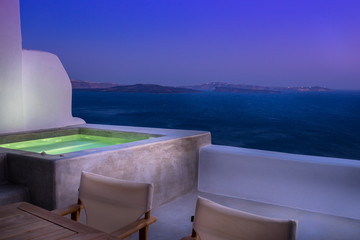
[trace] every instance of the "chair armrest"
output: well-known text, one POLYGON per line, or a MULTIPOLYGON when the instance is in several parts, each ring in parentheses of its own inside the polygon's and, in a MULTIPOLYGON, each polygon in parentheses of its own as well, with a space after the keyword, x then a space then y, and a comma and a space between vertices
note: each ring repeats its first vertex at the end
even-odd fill
POLYGON ((130 224, 129 224, 122 228, 111 233, 110 234, 119 238, 125 238, 140 230, 141 229, 146 227, 155 222, 156 222, 157 218, 154 216, 149 217, 151 218, 145 219, 143 218, 136 221, 130 224))
POLYGON ((70 205, 66 207, 58 209, 53 210, 52 212, 57 214, 63 216, 73 213, 74 213, 81 210, 82 208, 83 210, 83 206, 78 204, 73 204, 71 205, 70 205))

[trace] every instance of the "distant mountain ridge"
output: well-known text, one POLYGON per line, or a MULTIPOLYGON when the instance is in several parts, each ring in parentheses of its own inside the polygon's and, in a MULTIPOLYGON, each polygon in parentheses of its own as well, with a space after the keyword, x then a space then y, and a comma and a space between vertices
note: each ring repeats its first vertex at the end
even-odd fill
POLYGON ((77 80, 71 80, 72 88, 75 89, 80 89, 103 88, 107 88, 117 86, 119 86, 119 84, 111 83, 107 83, 93 82, 77 80))
POLYGON ((196 93, 201 91, 191 89, 175 87, 164 86, 153 84, 136 84, 134 85, 123 85, 107 88, 102 89, 99 91, 106 92, 117 92, 136 93, 196 93))
POLYGON ((197 93, 206 91, 217 92, 240 93, 280 93, 285 91, 308 92, 320 92, 331 91, 330 89, 316 86, 312 87, 269 87, 252 85, 238 84, 234 84, 219 82, 211 82, 203 84, 189 86, 177 87, 164 86, 155 84, 145 84, 123 85, 112 83, 108 83, 92 82, 76 80, 71 80, 73 90, 78 91, 90 91, 111 92, 134 93, 197 93))
POLYGON ((178 87, 163 86, 154 84, 143 84, 127 85, 123 85, 111 83, 105 83, 91 82, 75 80, 71 80, 72 86, 73 86, 73 90, 78 91, 88 91, 111 92, 134 93, 162 93, 166 94, 175 93, 194 93, 201 92, 197 90, 178 87))
POLYGON ((280 91, 271 90, 267 90, 261 89, 262 90, 256 89, 249 89, 243 88, 225 87, 215 87, 213 91, 214 92, 220 92, 237 93, 280 93, 280 91))
POLYGON ((269 87, 253 85, 238 84, 234 84, 219 82, 210 82, 204 84, 189 86, 184 86, 184 88, 188 88, 196 90, 206 91, 225 92, 237 92, 241 93, 242 92, 265 93, 279 93, 283 91, 297 91, 302 92, 311 91, 315 92, 324 91, 331 91, 330 89, 322 87, 317 86, 301 87, 269 87))

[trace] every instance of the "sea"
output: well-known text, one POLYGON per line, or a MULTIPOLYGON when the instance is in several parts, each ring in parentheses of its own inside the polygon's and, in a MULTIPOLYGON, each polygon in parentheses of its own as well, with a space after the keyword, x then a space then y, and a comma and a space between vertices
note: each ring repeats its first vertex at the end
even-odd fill
POLYGON ((88 123, 178 129, 210 131, 213 144, 300 154, 360 160, 360 91, 303 92, 283 92, 278 94, 250 93, 216 93, 212 92, 196 93, 171 94, 124 93, 84 91, 73 91, 73 115, 82 118, 88 123))

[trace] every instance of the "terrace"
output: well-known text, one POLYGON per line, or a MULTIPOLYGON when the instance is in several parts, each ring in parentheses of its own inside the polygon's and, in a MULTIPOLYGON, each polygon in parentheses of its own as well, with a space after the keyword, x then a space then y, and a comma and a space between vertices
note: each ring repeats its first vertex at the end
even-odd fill
MULTIPOLYGON (((111 126, 116 129, 162 134, 167 136, 143 141, 138 144, 130 143, 131 147, 124 145, 112 146, 109 154, 107 147, 97 150, 97 154, 83 154, 76 152, 64 157, 52 156, 43 156, 37 153, 27 153, 23 156, 16 150, 3 150, 2 171, 9 177, 7 189, 11 188, 13 183, 22 183, 22 187, 13 187, 13 194, 9 201, 29 200, 33 203, 49 209, 65 206, 76 200, 80 171, 84 170, 125 179, 152 181, 155 185, 154 208, 152 212, 159 220, 150 227, 149 239, 178 239, 191 233, 190 216, 194 215, 195 203, 198 195, 230 207, 265 216, 288 219, 295 219, 299 221, 297 239, 357 239, 360 234, 360 211, 358 204, 360 197, 359 189, 360 181, 360 165, 358 161, 351 160, 299 155, 214 145, 210 144, 210 134, 203 132, 159 129, 135 128, 111 126), (50 178, 52 173, 36 176, 35 171, 40 168, 35 158, 55 164, 58 168, 56 175, 62 175, 55 183, 59 197, 54 197, 54 192, 45 188, 42 177, 50 178), (61 166, 62 160, 67 164, 73 162, 73 166, 61 166), (147 166, 141 172, 135 169, 143 165, 147 166), (27 172, 21 171, 25 166, 27 166, 27 172), (136 164, 128 164, 132 159, 136 164), (108 164, 112 168, 107 168, 104 164, 108 164), (160 174, 156 169, 162 168, 160 174), (35 197, 39 194, 41 201, 35 197), (25 191, 29 191, 30 199, 25 191), (144 160, 151 164, 146 165, 144 160), (162 152, 163 147, 167 153, 162 152), (158 150, 150 154, 154 149, 158 150), (177 152, 171 151, 177 148, 177 152), (140 154, 146 152, 146 156, 140 154), (29 161, 31 155, 31 166, 29 161)), ((96 125, 86 126, 107 129, 110 126, 96 125)), ((11 196, 4 191, 1 196, 11 196)), ((85 218, 84 212, 81 217, 83 223, 85 218)))
POLYGON ((7 41, 1 44, 0 79, 1 86, 0 103, 0 144, 62 136, 68 133, 84 133, 100 137, 133 134, 147 134, 154 137, 133 142, 57 154, 51 154, 32 152, 16 149, 0 148, 0 205, 20 201, 26 201, 50 210, 68 205, 76 201, 81 171, 84 170, 100 174, 129 180, 153 182, 155 186, 153 215, 159 220, 150 227, 149 239, 178 239, 191 233, 190 216, 194 214, 195 205, 197 196, 202 196, 227 206, 265 216, 299 220, 297 239, 303 240, 314 239, 360 239, 360 161, 300 155, 212 145, 210 132, 97 125, 87 124, 81 119, 73 118, 71 114, 71 87, 69 79, 58 58, 52 54, 35 51, 22 50, 21 44, 19 8, 18 1, 12 0, 3 0, 0 4, 0 15, 5 20, 0 22, 0 30, 7 41))

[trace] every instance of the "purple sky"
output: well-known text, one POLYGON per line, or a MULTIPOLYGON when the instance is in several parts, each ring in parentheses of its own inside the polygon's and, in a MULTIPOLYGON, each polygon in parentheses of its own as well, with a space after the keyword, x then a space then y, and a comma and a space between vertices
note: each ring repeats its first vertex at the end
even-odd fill
POLYGON ((122 84, 151 83, 174 86, 190 85, 214 81, 273 86, 323 86, 336 89, 360 89, 360 1, 356 0, 301 0, 296 1, 256 0, 237 1, 217 0, 159 0, 149 1, 127 0, 20 0, 22 26, 23 48, 49 51, 59 56, 71 79, 104 82, 114 82, 122 84))

